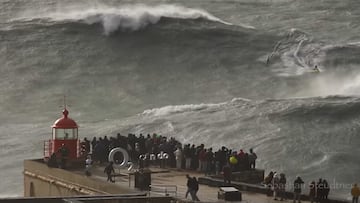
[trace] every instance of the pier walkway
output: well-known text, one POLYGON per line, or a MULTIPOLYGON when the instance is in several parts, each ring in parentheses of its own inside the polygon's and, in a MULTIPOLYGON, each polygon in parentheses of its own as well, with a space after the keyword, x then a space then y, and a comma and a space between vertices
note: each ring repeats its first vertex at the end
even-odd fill
MULTIPOLYGON (((204 174, 194 171, 179 170, 173 169, 149 168, 152 172, 151 177, 151 183, 155 188, 155 192, 149 192, 149 196, 156 196, 160 195, 164 196, 166 191, 169 196, 172 196, 183 201, 191 201, 190 194, 186 200, 185 195, 187 189, 186 182, 187 184, 186 174, 188 174, 192 177, 197 177, 198 179, 205 176, 204 174)), ((292 200, 286 200, 282 201, 278 200, 273 200, 273 197, 269 197, 264 194, 253 192, 245 191, 241 191, 242 195, 242 202, 255 203, 264 203, 287 202, 292 202, 292 200)), ((133 186, 135 185, 134 177, 131 172, 125 169, 120 169, 122 170, 115 169, 116 175, 115 179, 115 183, 108 183, 111 184, 117 184, 123 187, 127 187, 132 189, 135 191, 141 191, 133 186)), ((213 187, 206 185, 200 184, 199 189, 198 196, 201 202, 226 202, 223 200, 219 200, 217 194, 218 196, 219 187, 213 187)), ((105 166, 95 166, 92 170, 92 176, 88 177, 91 178, 98 179, 102 181, 107 181, 107 176, 103 171, 105 166)), ((77 171, 78 174, 83 172, 77 171)), ((306 200, 301 202, 307 202, 306 200)))

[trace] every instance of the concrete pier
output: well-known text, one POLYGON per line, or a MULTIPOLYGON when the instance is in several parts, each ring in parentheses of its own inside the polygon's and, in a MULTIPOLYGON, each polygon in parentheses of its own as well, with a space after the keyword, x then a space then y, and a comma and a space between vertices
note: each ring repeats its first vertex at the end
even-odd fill
MULTIPOLYGON (((118 200, 114 202, 154 202, 150 199, 156 198, 156 202, 162 203, 179 202, 191 202, 190 195, 185 199, 185 194, 187 190, 186 181, 186 174, 197 177, 200 183, 198 195, 201 202, 224 202, 224 200, 219 200, 218 195, 219 187, 224 185, 221 179, 205 176, 201 173, 194 171, 190 171, 158 168, 154 167, 150 168, 151 172, 151 191, 142 191, 138 188, 134 187, 135 185, 134 171, 129 171, 125 169, 115 169, 115 183, 106 182, 107 178, 106 174, 103 172, 105 165, 94 165, 92 169, 92 176, 86 176, 83 168, 65 170, 57 168, 50 168, 40 160, 24 160, 24 196, 28 198, 41 197, 49 197, 76 198, 84 196, 89 198, 78 199, 77 202, 96 202, 90 199, 97 197, 98 199, 103 197, 110 201, 111 197, 117 199, 113 196, 130 195, 134 196, 126 198, 123 196, 121 201, 118 200)), ((266 188, 260 185, 237 182, 232 182, 231 186, 233 186, 240 190, 242 194, 242 202, 265 203, 271 203, 280 202, 270 197, 265 195, 266 188)), ((339 203, 344 201, 332 200, 331 202, 339 203)), ((291 198, 292 194, 288 191, 287 196, 291 198)), ((289 199, 284 202, 293 202, 289 199)), ((106 202, 104 199, 97 202, 106 202)), ((308 199, 304 195, 303 200, 308 199)))

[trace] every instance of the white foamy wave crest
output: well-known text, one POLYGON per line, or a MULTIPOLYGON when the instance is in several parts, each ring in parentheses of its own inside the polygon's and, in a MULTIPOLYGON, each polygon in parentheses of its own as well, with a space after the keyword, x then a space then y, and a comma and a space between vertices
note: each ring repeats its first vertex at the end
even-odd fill
POLYGON ((184 105, 172 106, 168 106, 146 110, 142 113, 143 115, 156 116, 163 116, 172 114, 177 113, 191 112, 205 110, 212 107, 219 107, 226 104, 227 103, 221 103, 217 104, 194 104, 184 105))
POLYGON ((240 103, 252 101, 250 99, 242 98, 233 98, 233 99, 227 102, 218 103, 214 104, 213 103, 205 104, 190 104, 186 105, 168 106, 146 110, 142 113, 142 115, 161 116, 169 115, 172 114, 177 113, 192 112, 196 111, 207 110, 222 107, 226 105, 230 105, 236 103, 240 103))
POLYGON ((141 114, 143 115, 160 116, 171 115, 169 114, 180 113, 198 111, 204 110, 212 108, 217 108, 230 104, 230 105, 236 103, 250 102, 252 100, 245 98, 233 98, 233 99, 227 102, 223 102, 214 104, 213 103, 205 104, 204 103, 200 104, 192 104, 182 105, 172 106, 168 106, 146 110, 141 114))
MULTIPOLYGON (((89 24, 100 23, 103 25, 105 34, 110 34, 118 29, 122 29, 134 31, 145 27, 150 24, 155 24, 163 17, 183 19, 204 19, 229 25, 231 24, 220 19, 201 9, 196 9, 175 5, 165 5, 151 6, 140 4, 133 5, 127 5, 120 8, 111 8, 107 7, 89 8, 87 9, 53 13, 38 15, 31 14, 31 19, 38 18, 45 18, 57 21, 82 21, 89 24)), ((22 17, 28 19, 30 17, 22 17)))
POLYGON ((231 101, 231 103, 242 102, 249 102, 252 100, 250 99, 238 97, 237 98, 233 98, 231 101))

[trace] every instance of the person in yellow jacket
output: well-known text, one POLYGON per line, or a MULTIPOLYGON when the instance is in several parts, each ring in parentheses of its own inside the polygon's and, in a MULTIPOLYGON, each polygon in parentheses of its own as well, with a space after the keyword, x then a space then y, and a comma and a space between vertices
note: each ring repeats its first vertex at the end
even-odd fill
POLYGON ((358 203, 358 201, 360 194, 360 188, 356 185, 358 184, 354 184, 351 190, 351 195, 353 196, 352 203, 358 203))

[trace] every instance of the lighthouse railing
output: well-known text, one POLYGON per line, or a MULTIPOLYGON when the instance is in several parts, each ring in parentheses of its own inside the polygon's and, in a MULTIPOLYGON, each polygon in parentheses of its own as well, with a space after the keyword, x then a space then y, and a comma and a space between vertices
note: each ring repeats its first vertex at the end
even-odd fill
POLYGON ((51 154, 52 148, 52 141, 50 140, 45 140, 44 143, 44 156, 45 158, 49 158, 51 154))
POLYGON ((82 153, 81 155, 81 146, 80 139, 78 139, 77 142, 77 154, 76 152, 77 158, 81 157, 82 153))

